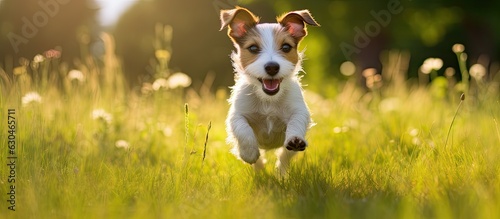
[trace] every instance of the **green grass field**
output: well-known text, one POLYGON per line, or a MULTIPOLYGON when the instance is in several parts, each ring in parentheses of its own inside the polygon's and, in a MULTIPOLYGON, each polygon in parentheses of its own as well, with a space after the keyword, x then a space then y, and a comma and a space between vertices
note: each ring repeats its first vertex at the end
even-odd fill
POLYGON ((0 172, 0 218, 500 218, 500 111, 498 78, 472 79, 470 83, 453 85, 453 79, 440 77, 428 85, 404 79, 407 72, 395 73, 402 69, 399 62, 388 62, 381 78, 376 78, 367 91, 361 89, 352 77, 343 82, 315 84, 305 74, 306 97, 316 124, 308 133, 309 148, 294 159, 288 178, 280 178, 275 175, 273 167, 275 159, 272 152, 267 153, 269 162, 265 171, 256 173, 252 167, 238 160, 229 152, 230 146, 226 145, 224 121, 228 107, 228 91, 209 92, 205 89, 180 88, 164 89, 165 82, 143 87, 142 91, 126 89, 119 65, 113 54, 107 54, 102 65, 98 65, 96 59, 88 59, 74 72, 56 58, 40 59, 12 69, 14 78, 6 78, 8 70, 1 70, 0 121, 0 172), (16 119, 16 149, 15 184, 10 183, 8 137, 11 130, 7 123, 16 119), (9 194, 11 185, 15 185, 15 211, 9 210, 9 194), (14 118, 8 118, 8 109, 15 109, 14 118), (464 102, 460 100, 461 90, 466 92, 464 102), (28 77, 27 68, 33 73, 28 77))

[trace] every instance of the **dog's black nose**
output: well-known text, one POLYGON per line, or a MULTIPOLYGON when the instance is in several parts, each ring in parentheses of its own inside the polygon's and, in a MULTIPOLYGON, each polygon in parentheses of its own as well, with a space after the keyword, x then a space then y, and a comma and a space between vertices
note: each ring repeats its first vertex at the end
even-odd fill
POLYGON ((276 75, 279 71, 280 67, 278 63, 274 62, 270 62, 266 64, 265 64, 264 68, 265 68, 266 73, 272 76, 276 75))

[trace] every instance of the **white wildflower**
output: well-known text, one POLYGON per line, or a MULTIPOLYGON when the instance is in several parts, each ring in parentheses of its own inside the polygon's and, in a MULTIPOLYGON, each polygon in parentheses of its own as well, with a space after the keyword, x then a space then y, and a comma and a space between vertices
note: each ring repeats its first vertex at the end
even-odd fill
POLYGON ((381 112, 388 113, 393 112, 399 110, 399 109, 401 105, 401 101, 397 98, 393 97, 391 98, 387 98, 382 100, 379 105, 379 108, 381 112))
POLYGON ((483 65, 479 64, 475 64, 471 66, 469 71, 470 75, 476 80, 479 81, 483 80, 482 79, 486 74, 486 69, 483 65))
POLYGON ((162 131, 164 135, 168 137, 172 135, 173 133, 173 131, 171 127, 169 126, 168 126, 164 128, 163 127, 162 131))
POLYGON ((333 128, 333 132, 336 134, 345 133, 349 131, 350 129, 350 128, 346 126, 341 126, 343 127, 335 127, 333 128))
POLYGON ((40 63, 44 61, 45 59, 45 57, 43 55, 39 54, 38 54, 34 57, 33 61, 36 63, 40 63))
POLYGON ((438 58, 427 58, 422 65, 420 69, 422 73, 427 74, 432 73, 430 72, 434 70, 436 71, 442 68, 443 64, 443 63, 442 59, 438 58))
POLYGON ((119 140, 115 142, 115 146, 118 148, 129 149, 130 147, 129 143, 127 141, 123 140, 119 140))
POLYGON ((371 88, 369 89, 376 88, 380 88, 382 84, 382 78, 380 74, 377 74, 377 70, 374 68, 368 68, 364 70, 363 69, 362 75, 365 77, 366 81, 365 80, 367 88, 371 88))
POLYGON ((416 137, 415 136, 412 140, 412 144, 413 144, 418 146, 422 144, 422 142, 420 138, 416 137))
POLYGON ((343 133, 345 133, 349 131, 351 129, 349 127, 345 126, 343 126, 341 130, 342 130, 343 133))
POLYGON ((357 129, 359 126, 359 121, 355 119, 351 118, 347 119, 346 119, 343 124, 345 125, 343 126, 345 126, 352 129, 357 129))
POLYGON ((92 118, 95 120, 101 120, 107 123, 108 124, 110 124, 112 120, 112 115, 107 112, 103 109, 96 109, 92 111, 92 118))
POLYGON ((369 78, 374 76, 375 74, 376 76, 377 70, 374 68, 366 68, 368 69, 364 69, 362 72, 362 74, 365 78, 369 78))
POLYGON ((191 85, 191 78, 187 75, 183 73, 177 72, 179 73, 175 73, 168 78, 168 84, 171 89, 173 89, 179 87, 185 88, 191 85))
POLYGON ((162 88, 168 88, 168 82, 167 80, 163 78, 158 78, 160 79, 155 80, 152 85, 152 89, 156 91, 160 90, 162 88))
POLYGON ((68 77, 70 81, 71 81, 75 80, 81 82, 85 81, 85 78, 83 74, 80 70, 76 70, 74 69, 70 71, 69 70, 68 77))
POLYGON ((22 104, 23 106, 27 106, 34 103, 41 103, 42 101, 42 97, 36 92, 30 92, 26 94, 22 97, 22 104))
POLYGON ((455 44, 452 47, 452 51, 455 53, 460 53, 464 52, 465 48, 463 44, 457 44, 459 43, 455 44))
POLYGON ((419 136, 418 135, 420 131, 418 129, 414 128, 413 128, 409 130, 409 135, 413 137, 419 136))
POLYGON ((448 77, 453 77, 455 74, 455 69, 451 68, 453 67, 450 67, 446 68, 445 72, 445 76, 448 77))
POLYGON ((343 62, 340 66, 340 72, 345 76, 350 76, 354 74, 356 70, 356 67, 353 62, 347 61, 345 62, 343 62))
POLYGON ((427 143, 429 147, 434 148, 436 147, 436 143, 435 145, 434 141, 430 140, 428 140, 427 143))

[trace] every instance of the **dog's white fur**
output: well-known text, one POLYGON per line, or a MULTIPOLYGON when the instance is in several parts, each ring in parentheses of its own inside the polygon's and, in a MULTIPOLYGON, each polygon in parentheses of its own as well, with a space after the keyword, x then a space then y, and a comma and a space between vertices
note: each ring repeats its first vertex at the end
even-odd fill
MULTIPOLYGON (((254 35, 259 37, 259 52, 255 59, 245 67, 242 63, 241 54, 243 48, 241 43, 231 37, 231 27, 229 33, 237 50, 231 54, 234 69, 236 73, 235 81, 229 101, 230 107, 226 122, 226 128, 228 135, 228 142, 234 146, 232 152, 241 159, 257 168, 262 168, 265 160, 260 153, 266 150, 279 148, 276 153, 278 157, 276 167, 281 175, 286 172, 290 160, 296 152, 304 150, 307 144, 305 136, 311 122, 309 110, 305 102, 298 74, 302 69, 302 53, 296 51, 298 56, 298 61, 294 63, 287 59, 280 50, 280 42, 276 42, 276 34, 288 34, 283 23, 266 23, 248 27, 252 29, 254 35), (280 79, 279 90, 276 94, 270 95, 264 91, 261 79, 280 79), (279 64, 279 70, 276 75, 271 75, 266 72, 264 66, 271 61, 279 64)), ((235 10, 243 10, 253 16, 248 10, 237 8, 232 11, 225 11, 221 12, 222 27, 230 25, 232 21, 228 21, 227 13, 235 13, 235 10)), ((295 48, 303 36, 296 41, 295 48)), ((246 34, 249 30, 239 32, 246 34)), ((233 27, 238 29, 238 23, 233 27)), ((305 22, 301 25, 305 29, 305 22)))

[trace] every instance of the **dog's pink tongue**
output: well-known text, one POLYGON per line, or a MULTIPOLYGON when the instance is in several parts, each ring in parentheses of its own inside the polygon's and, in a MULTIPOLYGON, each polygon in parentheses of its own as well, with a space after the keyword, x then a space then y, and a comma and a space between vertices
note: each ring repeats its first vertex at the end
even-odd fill
POLYGON ((265 79, 261 80, 263 81, 264 88, 270 91, 274 91, 274 90, 278 89, 280 82, 280 80, 278 79, 265 79))

